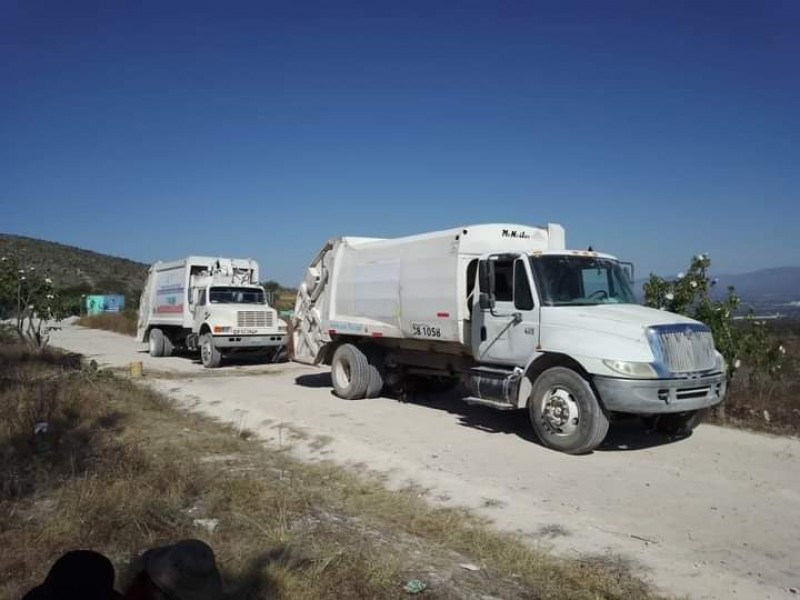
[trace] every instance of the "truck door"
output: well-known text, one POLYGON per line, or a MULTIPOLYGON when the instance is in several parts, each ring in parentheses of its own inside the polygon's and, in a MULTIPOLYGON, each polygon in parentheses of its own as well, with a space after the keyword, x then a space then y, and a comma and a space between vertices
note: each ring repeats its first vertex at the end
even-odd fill
POLYGON ((539 308, 536 303, 529 262, 526 257, 518 255, 494 255, 481 260, 477 285, 478 293, 473 294, 472 345, 473 355, 477 361, 484 363, 525 366, 534 351, 539 339, 539 308))
POLYGON ((202 324, 205 320, 208 312, 207 307, 208 300, 207 297, 207 288, 197 288, 193 290, 196 294, 196 301, 193 305, 193 323, 192 330, 194 333, 198 333, 202 324))

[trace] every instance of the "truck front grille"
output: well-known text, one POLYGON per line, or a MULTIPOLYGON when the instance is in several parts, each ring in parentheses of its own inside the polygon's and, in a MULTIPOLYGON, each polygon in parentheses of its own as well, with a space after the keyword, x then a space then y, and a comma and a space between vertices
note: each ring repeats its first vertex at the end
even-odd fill
POLYGON ((237 316, 237 327, 273 327, 273 319, 272 312, 268 311, 238 311, 237 316))
POLYGON ((677 324, 652 327, 651 342, 658 357, 659 354, 664 365, 671 373, 680 375, 713 370, 716 364, 715 346, 711 332, 706 326, 698 324, 677 324))

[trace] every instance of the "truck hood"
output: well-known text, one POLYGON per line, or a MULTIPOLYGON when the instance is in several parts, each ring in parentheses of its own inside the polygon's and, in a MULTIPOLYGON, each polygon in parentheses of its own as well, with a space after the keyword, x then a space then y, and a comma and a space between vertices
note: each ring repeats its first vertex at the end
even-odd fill
POLYGON ((654 325, 693 323, 698 321, 673 313, 631 304, 601 304, 590 306, 541 307, 542 327, 564 327, 601 333, 637 341, 646 341, 645 329, 654 325))
POLYGON ((591 340, 606 347, 615 346, 621 355, 633 351, 630 341, 637 342, 632 346, 639 346, 640 350, 634 353, 649 351, 646 329, 653 325, 665 325, 698 322, 681 315, 634 304, 599 304, 594 306, 542 306, 541 318, 542 344, 545 348, 560 345, 568 339, 572 339, 571 347, 575 343, 585 347, 591 340), (585 336, 586 332, 594 335, 585 336), (627 344, 627 351, 622 350, 627 344))

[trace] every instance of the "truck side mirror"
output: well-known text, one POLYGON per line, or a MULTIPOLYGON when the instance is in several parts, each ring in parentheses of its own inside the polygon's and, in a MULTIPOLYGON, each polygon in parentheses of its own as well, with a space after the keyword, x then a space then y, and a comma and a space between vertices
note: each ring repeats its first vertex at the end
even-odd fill
POLYGON ((632 262, 620 262, 620 265, 625 273, 629 283, 633 285, 635 276, 634 271, 634 266, 632 262))
POLYGON ((486 293, 481 292, 478 297, 480 309, 485 310, 490 310, 494 309, 495 305, 495 301, 494 297, 486 293))

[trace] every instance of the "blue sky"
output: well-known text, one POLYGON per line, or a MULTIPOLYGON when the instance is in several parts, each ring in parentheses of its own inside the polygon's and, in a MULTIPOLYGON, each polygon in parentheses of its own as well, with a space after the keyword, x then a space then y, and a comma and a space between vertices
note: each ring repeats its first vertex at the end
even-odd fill
POLYGON ((196 253, 255 257, 265 275, 289 284, 301 280, 305 266, 325 240, 338 235, 395 236, 481 222, 560 223, 566 227, 568 246, 600 249, 637 262, 639 272, 677 273, 695 252, 710 252, 717 273, 800 264, 800 2, 739 1, 369 2, 109 2, 0 0, 0 231, 48 239, 148 262, 196 253))

